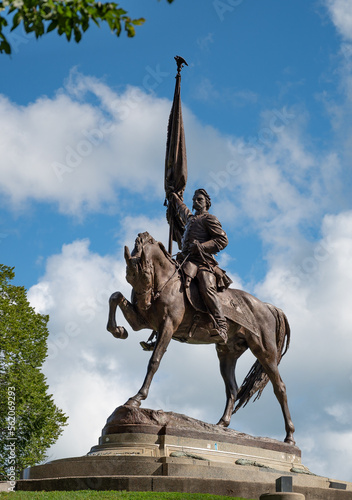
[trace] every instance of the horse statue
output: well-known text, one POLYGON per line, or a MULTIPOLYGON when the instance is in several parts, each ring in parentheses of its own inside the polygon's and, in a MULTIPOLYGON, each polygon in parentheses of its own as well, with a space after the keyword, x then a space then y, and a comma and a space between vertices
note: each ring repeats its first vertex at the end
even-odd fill
POLYGON ((225 410, 217 425, 228 427, 232 414, 247 403, 254 394, 258 393, 255 399, 259 398, 269 379, 272 383, 275 395, 281 407, 284 419, 286 433, 285 442, 294 445, 294 428, 288 407, 286 389, 278 370, 278 364, 288 348, 290 339, 290 329, 286 316, 281 310, 270 304, 262 302, 250 294, 240 290, 229 289, 219 292, 228 324, 228 340, 226 344, 218 335, 211 336, 214 325, 209 314, 198 303, 196 290, 184 288, 180 266, 171 256, 162 245, 146 232, 138 234, 132 254, 126 245, 124 254, 127 266, 126 279, 133 287, 131 303, 119 292, 113 293, 109 300, 109 316, 107 329, 114 337, 124 339, 129 335, 123 326, 116 326, 115 313, 118 305, 133 330, 150 329, 157 332, 157 339, 148 365, 146 377, 140 390, 124 404, 128 406, 139 407, 147 397, 152 380, 171 339, 193 344, 215 344, 220 366, 220 371, 225 384, 226 396, 225 410), (237 359, 249 348, 257 359, 239 389, 236 382, 235 371, 237 359))

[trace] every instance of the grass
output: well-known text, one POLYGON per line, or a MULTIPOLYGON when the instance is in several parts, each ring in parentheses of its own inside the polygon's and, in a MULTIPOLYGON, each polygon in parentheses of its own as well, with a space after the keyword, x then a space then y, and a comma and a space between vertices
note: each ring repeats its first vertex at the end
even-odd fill
POLYGON ((10 499, 14 500, 96 500, 145 500, 245 500, 238 497, 221 496, 208 494, 159 492, 137 492, 115 491, 100 491, 87 490, 83 491, 64 491, 42 492, 27 492, 23 491, 11 492, 0 492, 0 500, 10 499))

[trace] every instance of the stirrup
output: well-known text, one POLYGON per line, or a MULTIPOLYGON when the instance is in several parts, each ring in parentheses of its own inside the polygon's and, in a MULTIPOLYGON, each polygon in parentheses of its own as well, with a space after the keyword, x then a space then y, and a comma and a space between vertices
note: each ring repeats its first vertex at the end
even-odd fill
POLYGON ((157 332, 154 330, 153 330, 147 341, 141 341, 140 344, 144 351, 153 351, 156 344, 156 341, 153 341, 154 338, 157 337, 157 332))
POLYGON ((140 344, 143 350, 146 351, 153 351, 156 344, 156 342, 141 341, 140 344))
POLYGON ((227 343, 228 339, 227 331, 222 329, 221 328, 218 332, 218 334, 223 340, 225 344, 227 343))
POLYGON ((224 342, 226 344, 228 340, 228 336, 227 333, 221 330, 216 330, 216 333, 211 334, 210 336, 213 337, 220 337, 224 342))
POLYGON ((224 342, 226 344, 228 340, 227 328, 225 328, 217 327, 214 333, 211 334, 211 337, 215 337, 219 336, 224 342))

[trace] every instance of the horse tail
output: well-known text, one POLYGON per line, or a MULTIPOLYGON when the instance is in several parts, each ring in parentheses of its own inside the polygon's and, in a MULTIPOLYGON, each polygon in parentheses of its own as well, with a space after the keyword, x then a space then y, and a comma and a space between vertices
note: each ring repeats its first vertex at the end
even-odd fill
MULTIPOLYGON (((265 387, 269 381, 269 377, 264 371, 262 366, 258 360, 256 360, 244 380, 238 392, 236 399, 237 403, 233 413, 236 413, 242 406, 245 407, 253 395, 257 393, 254 401, 259 399, 265 387)), ((272 305, 267 303, 267 306, 276 319, 276 333, 277 355, 277 364, 279 364, 282 358, 289 348, 290 340, 290 327, 286 316, 282 310, 272 305)))

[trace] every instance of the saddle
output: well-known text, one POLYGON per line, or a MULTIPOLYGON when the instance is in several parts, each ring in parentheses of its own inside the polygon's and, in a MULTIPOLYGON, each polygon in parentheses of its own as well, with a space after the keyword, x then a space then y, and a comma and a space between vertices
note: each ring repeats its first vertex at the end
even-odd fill
MULTIPOLYGON (((227 319, 236 323, 244 327, 259 336, 259 326, 252 313, 249 301, 246 300, 246 295, 249 295, 240 290, 227 288, 229 289, 217 292, 222 305, 224 315, 227 319)), ((202 313, 210 315, 200 295, 196 282, 192 279, 190 286, 185 289, 185 293, 189 302, 196 311, 202 313)))

